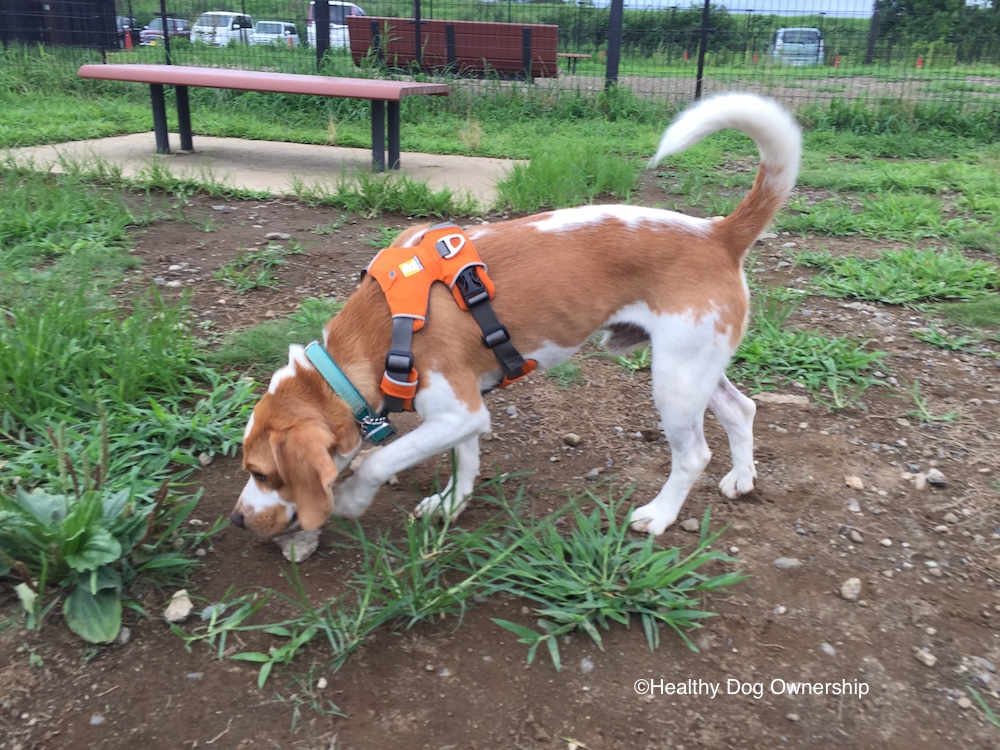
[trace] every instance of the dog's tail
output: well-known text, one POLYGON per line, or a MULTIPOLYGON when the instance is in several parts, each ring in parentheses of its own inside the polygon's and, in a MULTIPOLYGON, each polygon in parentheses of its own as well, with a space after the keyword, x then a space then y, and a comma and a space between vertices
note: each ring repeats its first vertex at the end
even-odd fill
POLYGON ((760 152, 761 164, 752 188, 733 212, 713 225, 713 230, 721 235, 727 246, 739 259, 765 229, 787 199, 795 185, 801 154, 801 132, 790 113, 774 101, 749 94, 735 93, 711 97, 693 105, 681 113, 663 134, 658 150, 648 164, 653 167, 667 155, 680 152, 719 130, 731 128, 740 130, 754 140, 760 152))

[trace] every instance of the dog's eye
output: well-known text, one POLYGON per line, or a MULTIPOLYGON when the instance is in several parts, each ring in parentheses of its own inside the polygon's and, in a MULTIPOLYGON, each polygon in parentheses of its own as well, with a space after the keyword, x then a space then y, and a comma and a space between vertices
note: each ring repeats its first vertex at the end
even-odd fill
POLYGON ((251 476, 257 481, 262 484, 266 484, 268 478, 263 473, 257 472, 251 472, 251 476))

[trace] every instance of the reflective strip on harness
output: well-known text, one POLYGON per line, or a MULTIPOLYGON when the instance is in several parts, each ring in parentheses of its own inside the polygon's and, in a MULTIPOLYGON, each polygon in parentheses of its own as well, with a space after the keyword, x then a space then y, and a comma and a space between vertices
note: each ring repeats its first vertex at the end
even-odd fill
POLYGON ((386 371, 382 383, 386 411, 411 410, 417 384, 417 372, 414 368, 411 348, 413 332, 420 330, 426 322, 431 286, 438 281, 447 284, 461 309, 472 312, 483 333, 483 343, 494 352, 503 371, 502 387, 534 370, 535 361, 525 362, 510 342, 508 331, 496 318, 489 303, 495 293, 495 288, 471 240, 456 225, 436 225, 427 230, 419 244, 411 247, 390 247, 381 251, 368 266, 367 273, 374 277, 385 295, 393 317, 392 345, 386 359, 386 371))

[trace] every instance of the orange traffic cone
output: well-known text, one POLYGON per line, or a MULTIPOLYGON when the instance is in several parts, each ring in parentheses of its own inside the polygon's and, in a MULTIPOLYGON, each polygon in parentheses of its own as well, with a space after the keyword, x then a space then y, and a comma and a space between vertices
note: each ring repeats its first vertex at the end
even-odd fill
POLYGON ((917 69, 921 69, 923 66, 923 60, 922 56, 921 56, 917 58, 916 67, 917 69))
POLYGON ((689 54, 686 50, 683 55, 683 59, 685 60, 689 60, 689 54))
POLYGON ((833 67, 835 68, 839 68, 840 66, 840 55, 836 55, 835 58, 833 67))
POLYGON ((125 28, 125 51, 133 51, 133 44, 131 32, 131 28, 125 28))

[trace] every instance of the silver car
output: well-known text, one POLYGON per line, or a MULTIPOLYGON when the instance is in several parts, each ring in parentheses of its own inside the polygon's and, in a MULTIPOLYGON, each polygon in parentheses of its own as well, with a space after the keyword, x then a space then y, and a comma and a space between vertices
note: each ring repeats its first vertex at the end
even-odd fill
POLYGON ((276 42, 286 46, 298 46, 301 42, 294 23, 279 21, 258 21, 250 37, 250 44, 256 45, 269 44, 276 42))
POLYGON ((821 31, 817 28, 807 27, 790 27, 777 30, 773 38, 771 48, 771 58, 774 62, 792 65, 805 65, 824 64, 824 49, 821 31))

